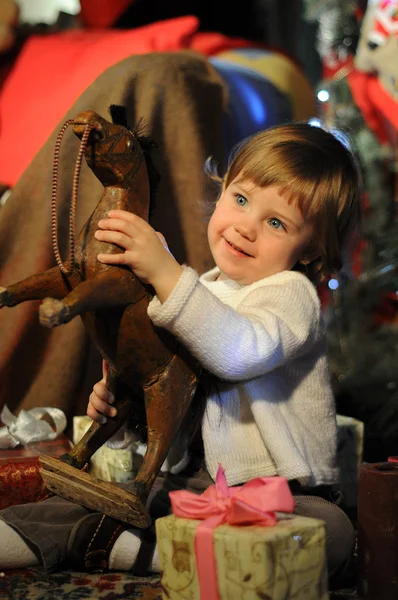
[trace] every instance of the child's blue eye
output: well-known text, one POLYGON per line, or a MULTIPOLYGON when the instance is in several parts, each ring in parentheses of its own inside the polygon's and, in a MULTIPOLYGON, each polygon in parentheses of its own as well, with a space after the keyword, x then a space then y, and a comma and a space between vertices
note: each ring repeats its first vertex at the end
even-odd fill
POLYGON ((239 194, 236 197, 236 202, 241 206, 245 206, 247 203, 247 199, 243 196, 239 194))
POLYGON ((278 219, 277 218, 273 218, 269 220, 269 224, 272 225, 270 226, 276 229, 284 228, 284 226, 282 222, 278 219))

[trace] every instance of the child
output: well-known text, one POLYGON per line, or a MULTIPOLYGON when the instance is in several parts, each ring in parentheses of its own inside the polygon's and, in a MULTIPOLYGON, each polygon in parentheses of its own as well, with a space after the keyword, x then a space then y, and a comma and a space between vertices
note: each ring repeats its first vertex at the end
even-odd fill
MULTIPOLYGON (((337 483, 335 406, 329 379, 326 342, 319 300, 313 283, 342 266, 342 254, 359 220, 359 175, 351 154, 332 134, 300 122, 269 129, 250 138, 238 148, 221 183, 222 190, 208 225, 208 240, 216 267, 199 278, 196 272, 174 260, 165 243, 146 221, 124 211, 110 211, 108 219, 101 220, 95 238, 121 246, 121 254, 99 254, 99 262, 129 266, 142 281, 152 285, 156 294, 147 311, 154 324, 166 328, 177 336, 218 382, 208 393, 201 429, 205 459, 199 469, 188 464, 181 473, 158 478, 149 501, 152 516, 168 513, 167 489, 183 487, 202 492, 214 479, 219 462, 224 467, 229 485, 239 485, 254 477, 277 475, 287 477, 295 500, 295 513, 322 519, 326 522, 328 575, 344 571, 353 550, 355 535, 350 521, 337 505, 332 486, 337 483)), ((128 570, 141 560, 145 539, 140 545, 140 532, 122 527, 120 523, 56 497, 39 504, 12 507, 0 513, 0 567, 10 566, 10 548, 24 548, 25 562, 41 560, 48 569, 76 556, 89 568, 88 549, 99 548, 103 567, 128 570), (48 532, 38 531, 38 523, 46 523, 48 532)), ((103 380, 94 386, 86 413, 97 422, 115 413, 112 397, 103 380)), ((156 552, 149 569, 159 569, 156 552)))

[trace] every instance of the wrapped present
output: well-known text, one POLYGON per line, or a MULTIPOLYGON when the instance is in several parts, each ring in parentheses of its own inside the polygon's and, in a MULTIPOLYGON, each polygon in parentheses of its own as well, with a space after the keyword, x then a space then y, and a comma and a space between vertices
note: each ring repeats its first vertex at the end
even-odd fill
POLYGON ((344 503, 346 507, 351 507, 355 508, 357 506, 359 475, 360 466, 362 462, 364 433, 364 423, 351 417, 341 415, 337 415, 337 463, 339 470, 339 487, 344 497, 344 503))
POLYGON ((64 434, 60 434, 55 440, 46 440, 19 447, 4 449, 0 449, 0 509, 17 504, 23 504, 40 500, 48 493, 45 490, 40 474, 38 457, 42 454, 46 454, 57 458, 71 449, 72 445, 70 441, 64 434))
MULTIPOLYGON (((91 458, 89 466, 89 473, 101 480, 113 482, 126 482, 134 478, 137 471, 137 464, 134 463, 136 459, 134 453, 130 447, 123 449, 117 449, 102 445, 94 454, 91 458)), ((76 416, 73 420, 73 443, 77 444, 91 425, 93 421, 87 416, 76 416)))
POLYGON ((164 600, 190 599, 211 600, 256 600, 260 598, 276 600, 324 600, 328 598, 325 542, 325 527, 323 521, 291 515, 294 503, 286 480, 279 477, 257 478, 240 487, 228 488, 224 480, 220 482, 219 471, 216 483, 200 496, 184 491, 171 492, 170 497, 174 514, 155 520, 160 564, 162 571, 162 591, 164 600))
POLYGON ((50 407, 39 407, 28 410, 21 410, 17 416, 13 415, 7 406, 3 406, 0 416, 1 423, 0 432, 0 509, 14 505, 37 501, 47 495, 40 473, 39 464, 39 458, 40 454, 46 454, 57 458, 70 450, 72 446, 70 441, 63 433, 67 423, 65 415, 61 409, 50 407))

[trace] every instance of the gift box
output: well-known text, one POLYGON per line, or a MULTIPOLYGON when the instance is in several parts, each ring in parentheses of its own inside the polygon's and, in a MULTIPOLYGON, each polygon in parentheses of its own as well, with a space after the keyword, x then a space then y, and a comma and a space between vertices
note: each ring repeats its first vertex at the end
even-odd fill
MULTIPOLYGON (((88 472, 93 476, 104 481, 124 483, 133 479, 138 469, 132 448, 119 449, 110 448, 103 444, 94 454, 91 458, 89 465, 88 472)), ((73 420, 73 443, 77 444, 91 425, 93 421, 87 416, 76 416, 73 420)))
POLYGON ((46 492, 40 475, 38 458, 42 454, 46 454, 57 458, 69 451, 73 447, 70 441, 64 434, 60 434, 56 439, 42 441, 27 445, 14 448, 0 449, 0 509, 14 505, 37 501, 43 498, 49 492, 46 492))
POLYGON ((351 417, 341 415, 337 415, 337 463, 339 470, 339 488, 343 494, 344 500, 344 505, 348 508, 354 508, 357 506, 359 475, 360 467, 362 463, 364 436, 364 423, 351 417))
POLYGON ((216 482, 200 495, 184 490, 173 491, 169 493, 174 514, 155 520, 159 559, 162 572, 161 586, 164 600, 190 599, 194 600, 256 600, 260 598, 276 600, 324 600, 328 599, 326 556, 326 537, 324 521, 293 515, 294 503, 287 480, 281 477, 264 477, 251 480, 241 486, 228 487, 224 471, 220 465, 216 477, 216 482))
MULTIPOLYGON (((290 519, 282 519, 273 527, 252 526, 244 527, 218 526, 213 534, 219 596, 221 600, 257 600, 262 598, 276 600, 326 600, 328 596, 325 550, 325 531, 323 521, 298 516, 290 519)), ((201 599, 194 547, 196 530, 201 521, 181 518, 171 515, 156 520, 156 529, 159 557, 162 574, 161 584, 164 600, 201 599)))

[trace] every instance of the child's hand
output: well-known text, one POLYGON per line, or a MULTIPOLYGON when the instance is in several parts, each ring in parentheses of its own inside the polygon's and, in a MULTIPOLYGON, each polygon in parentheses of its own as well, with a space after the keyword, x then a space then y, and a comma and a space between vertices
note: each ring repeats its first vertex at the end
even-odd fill
POLYGON ((157 233, 145 220, 129 212, 118 210, 111 210, 108 214, 109 218, 100 220, 98 224, 100 229, 96 231, 95 236, 98 240, 114 244, 125 250, 121 254, 98 254, 98 260, 104 263, 125 265, 131 268, 140 280, 153 286, 161 302, 167 298, 176 284, 182 272, 182 268, 169 251, 166 243, 162 235, 157 233))
POLYGON ((106 386, 106 378, 109 368, 105 360, 102 360, 102 368, 103 376, 102 380, 95 384, 89 398, 89 403, 87 409, 87 414, 92 420, 102 424, 106 423, 106 416, 115 416, 117 411, 114 407, 110 406, 114 401, 114 396, 108 389, 106 386))

